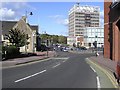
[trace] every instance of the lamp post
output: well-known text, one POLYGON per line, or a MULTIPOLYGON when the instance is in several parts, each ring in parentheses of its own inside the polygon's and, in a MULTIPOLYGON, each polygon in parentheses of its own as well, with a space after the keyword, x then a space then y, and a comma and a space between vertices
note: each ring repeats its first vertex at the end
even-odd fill
MULTIPOLYGON (((25 14, 26 18, 26 24, 28 23, 27 20, 28 15, 33 15, 33 13, 31 12, 27 12, 26 10, 26 16, 25 14)), ((25 45, 25 53, 27 53, 27 46, 26 48, 27 43, 27 39, 26 38, 25 45)), ((26 32, 27 30, 27 25, 26 26, 26 32)))
POLYGON ((33 31, 32 37, 33 35, 32 39, 33 37, 33 54, 35 52, 34 47, 34 37, 36 36, 34 32, 33 31))

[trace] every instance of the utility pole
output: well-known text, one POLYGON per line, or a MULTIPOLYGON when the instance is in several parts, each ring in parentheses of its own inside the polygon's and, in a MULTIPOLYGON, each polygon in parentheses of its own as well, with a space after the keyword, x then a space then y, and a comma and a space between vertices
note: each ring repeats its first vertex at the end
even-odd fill
MULTIPOLYGON (((48 35, 47 38, 47 42, 46 40, 47 48, 47 57, 48 55, 48 48, 49 44, 48 35)), ((46 34, 47 34, 47 33, 46 32, 46 34)))

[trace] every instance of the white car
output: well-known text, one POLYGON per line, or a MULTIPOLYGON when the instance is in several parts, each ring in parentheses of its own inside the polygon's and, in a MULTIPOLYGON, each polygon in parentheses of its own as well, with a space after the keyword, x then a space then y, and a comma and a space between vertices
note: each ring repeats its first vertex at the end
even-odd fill
POLYGON ((63 49, 64 52, 68 52, 68 50, 67 49, 63 49))

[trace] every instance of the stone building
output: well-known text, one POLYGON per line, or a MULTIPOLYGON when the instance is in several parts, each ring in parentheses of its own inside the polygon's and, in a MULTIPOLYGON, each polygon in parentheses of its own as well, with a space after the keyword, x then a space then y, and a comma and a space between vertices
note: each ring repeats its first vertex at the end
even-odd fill
POLYGON ((24 16, 18 21, 0 21, 0 23, 2 26, 2 31, 1 29, 2 33, 1 38, 3 45, 6 45, 4 46, 9 45, 10 45, 10 44, 6 36, 7 35, 9 34, 9 30, 17 28, 20 30, 23 30, 21 31, 28 35, 29 39, 28 40, 29 44, 22 47, 20 47, 20 52, 35 52, 36 50, 37 41, 36 43, 37 39, 36 41, 38 30, 38 26, 36 25, 31 25, 27 23, 26 22, 26 17, 24 16))

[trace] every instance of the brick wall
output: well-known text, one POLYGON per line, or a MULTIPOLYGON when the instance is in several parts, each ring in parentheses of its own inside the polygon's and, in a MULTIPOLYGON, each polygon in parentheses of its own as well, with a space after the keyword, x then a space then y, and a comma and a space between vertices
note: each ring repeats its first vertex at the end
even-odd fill
POLYGON ((104 19, 105 17, 104 23, 105 21, 104 30, 104 56, 105 58, 109 58, 116 61, 120 61, 120 26, 119 28, 120 24, 120 3, 116 6, 112 7, 111 9, 109 8, 111 4, 111 2, 105 2, 104 5, 104 19))
POLYGON ((109 20, 109 11, 110 11, 109 7, 111 4, 111 2, 104 2, 104 24, 105 22, 104 29, 104 57, 106 58, 110 58, 110 47, 109 34, 110 33, 109 30, 109 22, 108 24, 109 20))

